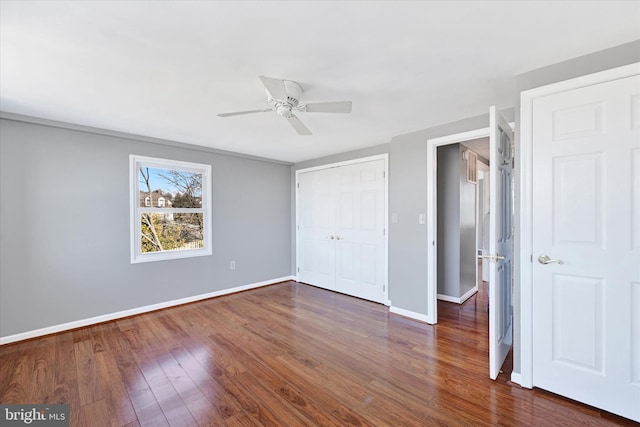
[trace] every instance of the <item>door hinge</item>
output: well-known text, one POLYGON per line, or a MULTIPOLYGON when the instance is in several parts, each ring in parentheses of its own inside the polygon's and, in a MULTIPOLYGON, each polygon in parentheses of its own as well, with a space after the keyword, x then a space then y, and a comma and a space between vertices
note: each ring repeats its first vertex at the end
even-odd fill
POLYGON ((383 285, 383 292, 386 292, 386 285, 383 285))
POLYGON ((300 183, 297 183, 297 187, 299 190, 300 186, 300 183))
POLYGON ((383 179, 386 178, 386 171, 383 171, 383 179))
POLYGON ((386 228, 383 228, 383 236, 386 236, 386 228))
POLYGON ((301 230, 300 229, 300 227, 298 224, 297 226, 297 231, 301 230))
POLYGON ((297 269, 298 274, 300 270, 298 266, 297 269))

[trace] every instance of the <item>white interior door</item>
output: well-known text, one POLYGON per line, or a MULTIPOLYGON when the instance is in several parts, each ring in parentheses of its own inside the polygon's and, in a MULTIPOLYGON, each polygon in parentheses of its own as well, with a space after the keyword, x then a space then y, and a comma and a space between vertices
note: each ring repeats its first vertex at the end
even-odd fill
POLYGON ((512 130, 508 123, 497 111, 494 105, 490 110, 490 192, 489 269, 489 344, 490 378, 496 379, 512 344, 512 292, 513 270, 513 165, 512 130))
POLYGON ((336 236, 336 291, 382 303, 386 302, 384 273, 385 269, 385 188, 384 181, 385 161, 377 160, 333 169, 336 173, 336 196, 337 212, 335 228, 336 236))
POLYGON ((386 178, 385 174, 386 162, 384 158, 306 172, 298 174, 298 281, 381 303, 387 303, 386 274, 386 178))
POLYGON ((327 289, 335 290, 335 236, 334 231, 335 217, 334 175, 333 169, 324 169, 298 175, 298 193, 299 197, 298 210, 298 280, 327 289))
POLYGON ((533 99, 533 203, 532 212, 533 234, 532 284, 533 292, 533 385, 640 422, 640 76, 634 76, 533 99))

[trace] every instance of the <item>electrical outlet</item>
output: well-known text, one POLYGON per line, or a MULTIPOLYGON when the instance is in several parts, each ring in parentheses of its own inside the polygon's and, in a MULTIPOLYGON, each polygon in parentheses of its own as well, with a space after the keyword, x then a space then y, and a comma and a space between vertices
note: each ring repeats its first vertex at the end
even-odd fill
POLYGON ((235 270, 236 268, 236 263, 235 261, 231 261, 230 264, 230 268, 231 270, 235 270))

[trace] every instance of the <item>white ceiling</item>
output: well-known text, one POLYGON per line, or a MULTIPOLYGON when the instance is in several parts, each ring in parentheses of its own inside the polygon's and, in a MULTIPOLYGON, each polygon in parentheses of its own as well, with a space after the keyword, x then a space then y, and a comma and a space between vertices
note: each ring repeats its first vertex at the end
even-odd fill
POLYGON ((393 136, 484 113, 489 105, 514 106, 514 75, 640 38, 640 1, 554 1, 550 2, 428 1, 421 2, 245 1, 128 1, 110 2, 0 1, 0 110, 9 112, 205 146, 292 162, 389 142, 393 136), (298 113, 315 135, 299 137, 283 119, 270 112, 219 119, 217 113, 268 108, 258 74, 298 81, 305 89, 301 101, 311 102, 353 100, 352 114, 298 113))
POLYGON ((488 137, 487 137, 466 141, 460 144, 470 149, 483 158, 488 161, 490 160, 490 145, 489 147, 490 142, 488 137))

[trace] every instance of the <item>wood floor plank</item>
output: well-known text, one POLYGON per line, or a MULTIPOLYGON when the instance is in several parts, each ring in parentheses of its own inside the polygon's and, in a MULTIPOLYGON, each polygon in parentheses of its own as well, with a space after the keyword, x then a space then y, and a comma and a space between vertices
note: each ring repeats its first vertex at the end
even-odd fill
POLYGON ((21 386, 21 381, 19 375, 19 366, 24 363, 23 359, 24 351, 21 344, 16 344, 11 346, 6 346, 6 351, 0 351, 0 402, 9 404, 10 403, 18 402, 21 386))
POLYGON ((205 395, 189 375, 175 359, 172 354, 168 353, 159 360, 159 364, 180 397, 194 418, 199 421, 204 420, 208 423, 213 423, 219 425, 224 425, 225 418, 232 416, 235 412, 235 406, 231 401, 230 396, 225 396, 218 394, 220 390, 208 383, 208 387, 204 388, 205 395))
POLYGON ((69 404, 70 425, 82 425, 80 419, 80 396, 79 392, 77 367, 75 354, 73 333, 63 333, 55 335, 55 349, 54 384, 54 398, 52 403, 61 404, 69 404))
POLYGON ((143 426, 164 425, 169 425, 161 409, 143 374, 135 361, 131 362, 126 362, 118 366, 125 384, 128 395, 137 417, 138 422, 143 426))
POLYGON ((52 403, 55 399, 55 361, 56 355, 55 346, 56 340, 55 336, 46 336, 39 340, 35 355, 32 381, 37 394, 33 397, 34 401, 45 403, 52 403))
POLYGON ((95 357, 92 340, 90 338, 85 340, 75 342, 74 349, 78 379, 78 384, 80 400, 80 405, 83 406, 103 399, 103 393, 96 366, 95 357))
POLYGON ((80 414, 79 425, 85 426, 106 427, 112 426, 111 424, 107 406, 105 400, 99 400, 80 407, 80 414))
POLYGON ((496 381, 488 379, 488 303, 485 286, 463 305, 438 302, 439 324, 434 326, 391 314, 385 306, 294 282, 283 283, 184 305, 50 336, 0 347, 0 403, 70 403, 71 426, 318 426, 424 426, 428 425, 515 426, 632 426, 633 422, 538 389, 528 390, 510 383, 510 359, 496 381))
POLYGON ((137 419, 136 415, 116 361, 112 354, 107 351, 103 351, 95 354, 99 378, 101 384, 108 384, 108 387, 103 387, 104 401, 110 410, 108 412, 111 426, 122 426, 134 421, 137 419))

